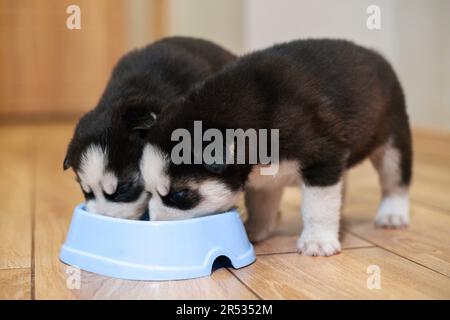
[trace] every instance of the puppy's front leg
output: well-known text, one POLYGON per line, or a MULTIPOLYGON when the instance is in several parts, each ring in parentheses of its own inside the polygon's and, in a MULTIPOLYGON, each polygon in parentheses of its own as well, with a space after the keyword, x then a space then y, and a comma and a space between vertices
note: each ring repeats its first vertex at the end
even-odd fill
POLYGON ((248 219, 245 226, 249 238, 252 242, 256 242, 264 240, 269 237, 274 230, 276 226, 277 215, 280 201, 282 196, 283 190, 283 186, 273 186, 275 187, 263 188, 259 188, 257 189, 249 187, 245 188, 245 202, 248 214, 248 219))
POLYGON ((342 178, 337 183, 327 186, 312 186, 304 184, 302 190, 302 204, 301 209, 304 226, 302 233, 297 243, 298 250, 305 255, 312 256, 329 256, 340 252, 341 248, 339 240, 339 229, 340 213, 342 202, 342 178))

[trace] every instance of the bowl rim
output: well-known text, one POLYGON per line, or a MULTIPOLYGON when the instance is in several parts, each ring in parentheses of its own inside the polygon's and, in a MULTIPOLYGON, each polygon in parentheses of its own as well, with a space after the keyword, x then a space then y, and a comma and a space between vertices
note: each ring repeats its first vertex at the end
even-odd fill
POLYGON ((215 213, 208 215, 191 218, 187 219, 177 220, 160 220, 156 221, 144 220, 136 220, 121 218, 113 217, 94 213, 87 211, 85 207, 86 205, 85 203, 81 203, 74 208, 76 213, 90 218, 112 222, 117 223, 136 224, 153 226, 166 225, 182 225, 195 224, 200 223, 207 220, 227 218, 225 216, 236 215, 240 216, 237 208, 233 208, 228 211, 215 213))

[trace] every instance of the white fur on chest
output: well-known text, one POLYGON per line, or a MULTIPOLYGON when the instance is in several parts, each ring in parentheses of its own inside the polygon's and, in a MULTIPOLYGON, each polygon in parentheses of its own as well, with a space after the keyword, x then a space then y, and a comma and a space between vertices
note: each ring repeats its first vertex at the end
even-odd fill
POLYGON ((253 168, 248 178, 246 186, 257 189, 270 187, 275 186, 288 186, 299 185, 301 181, 300 168, 298 161, 289 160, 280 162, 277 173, 273 175, 262 175, 260 170, 263 165, 258 165, 253 168))

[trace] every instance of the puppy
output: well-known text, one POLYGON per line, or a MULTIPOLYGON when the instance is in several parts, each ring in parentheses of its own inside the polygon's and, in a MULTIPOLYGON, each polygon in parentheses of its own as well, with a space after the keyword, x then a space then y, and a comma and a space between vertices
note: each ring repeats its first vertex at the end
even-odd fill
POLYGON ((235 56, 226 50, 208 41, 193 38, 173 37, 163 39, 142 49, 133 51, 122 57, 114 69, 112 75, 102 96, 96 107, 81 118, 77 125, 64 162, 64 169, 73 168, 86 200, 87 210, 96 213, 121 218, 138 219, 146 210, 149 195, 145 192, 142 178, 139 169, 139 162, 143 146, 143 133, 154 120, 162 107, 186 94, 194 85, 216 72, 226 64, 234 60, 235 56))
MULTIPOLYGON (((383 197, 375 222, 380 227, 404 227, 409 221, 408 189, 411 179, 412 152, 410 130, 401 86, 390 64, 379 54, 347 41, 319 39, 292 41, 249 54, 230 64, 193 91, 184 100, 164 109, 148 133, 140 165, 146 189, 153 194, 148 206, 153 219, 164 220, 190 218, 226 210, 234 205, 239 191, 244 190, 249 217, 247 228, 252 240, 262 240, 269 236, 276 223, 276 216, 284 185, 301 183, 303 200, 301 206, 304 227, 297 244, 298 250, 308 256, 330 256, 342 250, 338 237, 341 205, 342 179, 346 170, 366 158, 370 158, 379 174, 383 197), (237 164, 226 161, 222 163, 174 163, 170 153, 176 145, 171 133, 179 127, 193 134, 196 120, 201 121, 203 128, 212 128, 223 132, 227 129, 278 129, 279 139, 278 150, 272 149, 279 152, 278 172, 270 176, 260 174, 264 162, 237 164)), ((227 149, 238 151, 235 146, 223 145, 227 149)), ((246 146, 248 152, 252 147, 246 146)))

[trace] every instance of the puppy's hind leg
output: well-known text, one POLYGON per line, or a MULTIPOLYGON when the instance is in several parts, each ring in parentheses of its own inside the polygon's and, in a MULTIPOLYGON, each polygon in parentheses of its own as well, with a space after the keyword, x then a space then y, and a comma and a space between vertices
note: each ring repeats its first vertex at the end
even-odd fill
POLYGON ((258 242, 264 240, 270 236, 276 227, 277 221, 277 215, 283 191, 283 186, 272 186, 274 187, 257 188, 247 187, 245 190, 245 202, 248 214, 248 219, 245 226, 249 239, 253 242, 258 242))
POLYGON ((378 173, 382 191, 382 200, 375 221, 376 225, 382 227, 403 227, 409 224, 409 188, 412 172, 412 147, 410 127, 409 126, 404 97, 399 83, 397 82, 394 87, 392 93, 389 106, 389 116, 386 123, 391 127, 390 136, 385 143, 374 152, 371 157, 372 162, 378 173))
POLYGON ((405 141, 398 141, 399 137, 392 137, 382 146, 377 149, 371 156, 371 160, 379 175, 379 179, 382 191, 382 199, 375 220, 375 224, 380 227, 387 227, 396 228, 408 226, 409 221, 409 187, 411 176, 411 151, 409 134, 400 138, 407 140, 405 141))

